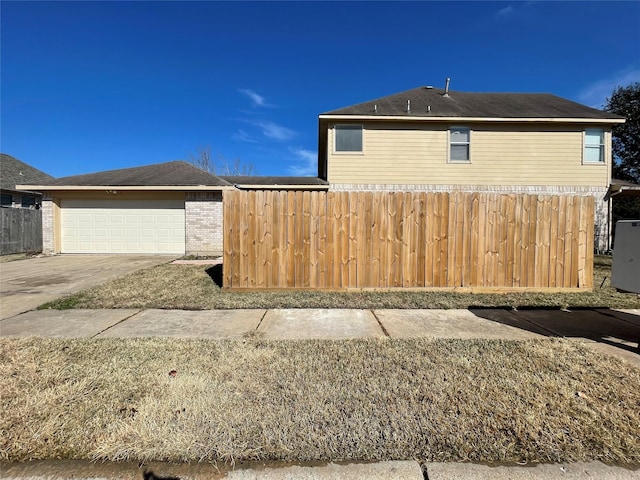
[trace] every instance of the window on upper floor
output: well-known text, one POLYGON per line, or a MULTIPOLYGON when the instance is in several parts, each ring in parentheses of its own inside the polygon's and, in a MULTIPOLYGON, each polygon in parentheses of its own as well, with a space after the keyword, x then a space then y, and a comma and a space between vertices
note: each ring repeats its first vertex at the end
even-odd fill
POLYGON ((470 127, 451 126, 449 130, 449 162, 464 162, 468 163, 471 161, 470 154, 470 127))
POLYGON ((335 125, 335 152, 363 152, 363 129, 362 125, 335 125))
POLYGON ((583 163, 602 163, 605 161, 604 152, 604 131, 601 129, 586 129, 584 133, 584 144, 583 163))

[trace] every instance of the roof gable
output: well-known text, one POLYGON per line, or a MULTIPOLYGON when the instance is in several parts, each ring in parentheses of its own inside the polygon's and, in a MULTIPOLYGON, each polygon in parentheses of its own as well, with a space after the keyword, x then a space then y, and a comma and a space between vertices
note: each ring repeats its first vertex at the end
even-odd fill
POLYGON ((62 177, 46 184, 48 186, 142 186, 148 187, 161 186, 230 186, 230 183, 195 166, 184 161, 169 162, 130 168, 112 170, 80 175, 62 177))
POLYGON ((7 154, 0 154, 0 188, 7 190, 16 190, 16 185, 27 184, 31 183, 36 184, 49 182, 55 178, 7 154))
POLYGON ((428 117, 432 118, 445 117, 474 118, 534 118, 547 119, 577 118, 610 120, 615 119, 623 119, 624 117, 599 110, 547 93, 484 93, 449 91, 447 96, 444 90, 430 87, 421 87, 331 111, 322 115, 382 116, 428 117))

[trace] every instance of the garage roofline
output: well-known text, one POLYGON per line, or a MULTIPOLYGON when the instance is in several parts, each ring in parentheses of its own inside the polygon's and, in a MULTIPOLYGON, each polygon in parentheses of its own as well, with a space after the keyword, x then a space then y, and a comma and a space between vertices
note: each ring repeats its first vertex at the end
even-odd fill
POLYGON ((220 191, 237 190, 232 186, 218 186, 196 185, 169 185, 148 186, 114 185, 90 185, 86 186, 72 185, 17 185, 16 188, 41 191, 102 191, 106 190, 113 191, 220 191))

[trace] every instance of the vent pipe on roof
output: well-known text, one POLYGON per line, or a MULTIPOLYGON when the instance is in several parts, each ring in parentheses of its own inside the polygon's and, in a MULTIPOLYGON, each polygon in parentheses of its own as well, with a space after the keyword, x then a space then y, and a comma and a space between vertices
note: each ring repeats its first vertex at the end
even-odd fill
POLYGON ((378 110, 377 105, 377 104, 374 104, 374 113, 377 113, 377 108, 378 110))
POLYGON ((446 97, 450 96, 449 95, 449 87, 451 79, 448 77, 447 79, 446 77, 445 91, 443 96, 446 97))
POLYGON ((430 113, 431 111, 431 107, 429 104, 427 107, 427 112, 430 113))
POLYGON ((411 102, 410 100, 407 100, 407 112, 410 112, 411 104, 410 106, 411 102))

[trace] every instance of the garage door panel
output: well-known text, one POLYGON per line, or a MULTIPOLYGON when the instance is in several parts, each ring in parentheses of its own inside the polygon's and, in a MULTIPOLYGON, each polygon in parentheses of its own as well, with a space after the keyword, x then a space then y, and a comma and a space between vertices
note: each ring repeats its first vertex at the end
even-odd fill
POLYGON ((63 200, 61 205, 62 235, 62 253, 185 253, 185 224, 184 201, 141 201, 95 200, 86 201, 76 200, 63 200))

